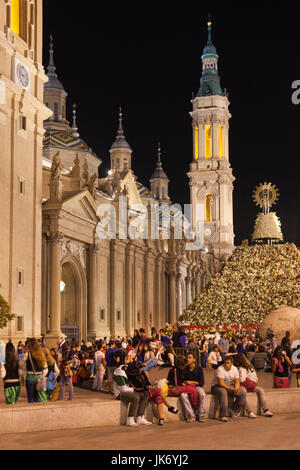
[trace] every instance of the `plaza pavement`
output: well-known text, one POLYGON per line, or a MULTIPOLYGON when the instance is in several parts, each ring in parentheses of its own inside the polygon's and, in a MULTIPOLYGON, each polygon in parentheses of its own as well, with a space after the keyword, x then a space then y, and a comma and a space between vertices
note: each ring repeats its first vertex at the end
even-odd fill
POLYGON ((121 426, 102 426, 82 429, 46 431, 31 433, 19 433, 0 435, 0 450, 126 450, 160 450, 164 453, 169 450, 300 450, 300 413, 285 414, 275 415, 271 418, 258 417, 254 419, 243 417, 231 420, 227 423, 223 423, 217 420, 208 419, 203 423, 194 422, 189 424, 185 422, 175 422, 167 423, 162 427, 155 424, 133 428, 121 426))

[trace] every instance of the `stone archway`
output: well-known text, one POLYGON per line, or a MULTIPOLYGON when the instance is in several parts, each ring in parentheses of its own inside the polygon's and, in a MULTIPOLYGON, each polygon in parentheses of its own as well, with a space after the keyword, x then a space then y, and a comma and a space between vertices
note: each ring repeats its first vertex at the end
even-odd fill
POLYGON ((67 255, 62 260, 62 280, 64 283, 64 289, 61 293, 61 331, 67 335, 70 341, 74 336, 80 345, 82 339, 86 340, 87 336, 87 289, 86 274, 79 260, 75 257, 71 255, 67 255))

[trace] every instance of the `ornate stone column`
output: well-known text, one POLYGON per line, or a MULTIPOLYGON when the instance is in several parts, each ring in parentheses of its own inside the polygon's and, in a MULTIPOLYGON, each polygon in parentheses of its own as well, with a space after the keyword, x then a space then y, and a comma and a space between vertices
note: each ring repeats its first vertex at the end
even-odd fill
POLYGON ((176 274, 175 270, 171 270, 169 273, 169 307, 170 319, 170 323, 173 324, 176 322, 176 274))
POLYGON ((125 282, 125 297, 126 295, 125 303, 126 307, 125 316, 125 325, 126 333, 128 336, 132 335, 135 322, 133 316, 134 312, 133 309, 134 301, 133 303, 134 291, 133 287, 134 285, 133 280, 133 276, 134 268, 133 270, 134 256, 134 249, 133 245, 129 242, 126 248, 125 273, 126 271, 125 282))
POLYGON ((51 340, 52 339, 57 341, 58 338, 61 333, 61 298, 60 287, 61 275, 60 252, 60 242, 63 238, 63 234, 59 232, 51 235, 49 239, 50 245, 51 274, 50 283, 50 329, 46 336, 51 340))
POLYGON ((155 261, 155 293, 156 291, 155 300, 155 312, 153 321, 153 325, 157 326, 159 328, 161 324, 162 320, 161 319, 161 308, 163 295, 163 289, 164 283, 162 277, 162 260, 160 256, 158 256, 155 261))
POLYGON ((88 313, 88 338, 97 337, 98 324, 97 313, 98 313, 97 302, 97 254, 99 250, 99 245, 95 244, 89 246, 88 250, 89 258, 89 287, 88 291, 89 295, 88 300, 88 304, 89 308, 88 313))
POLYGON ((189 306, 192 300, 191 283, 191 271, 189 267, 187 271, 186 284, 186 300, 187 306, 189 306))

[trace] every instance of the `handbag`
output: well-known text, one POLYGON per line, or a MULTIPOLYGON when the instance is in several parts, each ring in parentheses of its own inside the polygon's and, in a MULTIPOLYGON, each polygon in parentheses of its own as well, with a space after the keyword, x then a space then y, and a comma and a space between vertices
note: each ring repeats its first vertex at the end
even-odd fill
POLYGON ((280 377, 274 376, 274 387, 277 388, 288 388, 290 387, 290 383, 288 377, 280 377))
MULTIPOLYGON (((37 379, 36 386, 36 391, 41 392, 46 391, 46 377, 42 375, 41 377, 37 379)), ((36 373, 30 353, 29 352, 29 357, 33 371, 36 375, 36 373)))
POLYGON ((248 378, 246 378, 244 382, 239 385, 243 386, 247 391, 254 391, 257 385, 257 383, 253 381, 248 378))

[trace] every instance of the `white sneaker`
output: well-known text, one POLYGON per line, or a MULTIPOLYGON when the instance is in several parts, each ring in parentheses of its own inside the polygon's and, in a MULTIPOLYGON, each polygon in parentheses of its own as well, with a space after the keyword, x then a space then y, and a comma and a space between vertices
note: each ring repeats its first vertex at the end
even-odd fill
POLYGON ((146 420, 144 416, 139 416, 138 418, 137 416, 136 424, 139 425, 152 425, 152 422, 146 420))
POLYGON ((268 410, 266 410, 263 414, 263 416, 268 417, 272 417, 273 415, 273 413, 268 410))
POLYGON ((127 426, 138 426, 138 423, 135 422, 134 417, 128 417, 126 423, 127 426))
POLYGON ((218 419, 223 422, 228 422, 228 418, 225 416, 218 419))
POLYGON ((255 419, 256 417, 256 416, 251 410, 248 414, 248 417, 251 418, 255 419))

